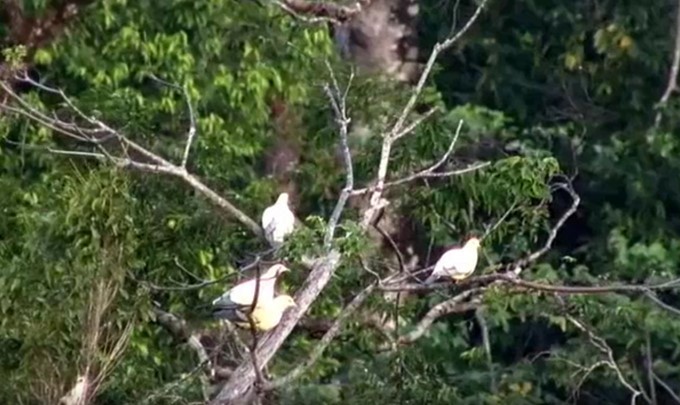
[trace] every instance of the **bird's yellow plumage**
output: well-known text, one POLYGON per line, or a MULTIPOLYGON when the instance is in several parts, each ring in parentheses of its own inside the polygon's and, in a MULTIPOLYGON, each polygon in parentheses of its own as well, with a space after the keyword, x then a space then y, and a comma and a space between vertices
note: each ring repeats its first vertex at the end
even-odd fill
POLYGON ((294 299, 288 295, 279 295, 272 301, 259 305, 249 314, 240 311, 237 316, 241 320, 233 322, 238 326, 242 328, 250 329, 251 327, 248 317, 252 318, 256 331, 268 331, 274 328, 279 324, 283 314, 287 308, 296 306, 294 299))

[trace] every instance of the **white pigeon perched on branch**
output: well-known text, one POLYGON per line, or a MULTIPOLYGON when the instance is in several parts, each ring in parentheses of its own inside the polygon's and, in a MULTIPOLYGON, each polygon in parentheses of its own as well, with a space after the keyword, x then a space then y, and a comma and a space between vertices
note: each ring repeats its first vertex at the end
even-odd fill
POLYGON ((476 267, 478 259, 478 250, 481 243, 478 238, 472 237, 461 247, 453 248, 445 252, 436 263, 433 271, 429 277, 425 280, 426 284, 432 283, 439 278, 449 276, 455 281, 461 280, 471 275, 474 271, 476 267))
POLYGON ((289 197, 288 193, 281 193, 278 198, 275 204, 266 208, 263 212, 262 217, 262 225, 266 240, 274 247, 279 247, 283 242, 285 237, 294 231, 295 219, 294 213, 290 209, 288 205, 289 197))
MULTIPOLYGON (((230 318, 223 313, 238 311, 243 312, 248 310, 248 307, 252 306, 255 298, 255 294, 257 287, 257 278, 254 277, 238 284, 213 301, 213 316, 220 318, 230 318)), ((257 296, 257 305, 265 304, 273 301, 275 292, 275 285, 278 277, 283 273, 290 270, 282 264, 276 264, 271 267, 259 277, 259 288, 257 296)))

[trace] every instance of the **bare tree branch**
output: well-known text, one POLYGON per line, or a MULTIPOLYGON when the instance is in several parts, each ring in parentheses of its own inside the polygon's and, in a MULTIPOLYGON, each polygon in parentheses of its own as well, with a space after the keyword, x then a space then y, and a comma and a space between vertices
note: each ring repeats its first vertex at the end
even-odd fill
POLYGON ((613 351, 604 339, 600 337, 593 331, 591 327, 571 315, 567 314, 565 318, 578 329, 587 335, 589 340, 593 346, 605 355, 606 365, 615 372, 621 384, 629 390, 633 394, 631 398, 631 405, 635 405, 636 398, 641 395, 646 396, 643 391, 639 390, 632 386, 625 377, 620 367, 614 357, 613 351))
MULTIPOLYGON (((454 148, 462 128, 463 120, 460 120, 450 146, 442 157, 435 163, 429 167, 418 172, 397 180, 384 182, 383 189, 404 184, 422 178, 428 178, 451 177, 467 173, 481 169, 490 165, 490 162, 484 162, 473 164, 467 167, 450 171, 442 172, 436 172, 449 158, 454 148)), ((362 195, 367 193, 373 191, 372 187, 353 190, 352 195, 362 195)), ((417 120, 416 124, 421 123, 425 117, 421 117, 422 119, 417 120)), ((409 132, 415 127, 410 127, 409 132)))
POLYGON ((372 284, 355 296, 352 300, 343 310, 323 336, 320 341, 316 343, 314 348, 306 361, 299 365, 285 376, 273 381, 265 386, 265 389, 269 390, 282 387, 290 383, 301 376, 306 371, 318 360, 328 346, 341 330, 343 324, 360 306, 373 291, 377 284, 372 284))
POLYGON ((21 107, 17 108, 4 103, 0 104, 0 110, 22 115, 58 132, 82 141, 83 140, 100 147, 101 155, 94 155, 99 158, 105 156, 118 167, 171 175, 180 179, 239 221, 257 236, 263 237, 263 232, 259 224, 227 200, 208 187, 195 176, 187 171, 185 167, 175 165, 133 141, 96 118, 87 115, 75 106, 71 99, 60 90, 48 87, 27 77, 21 77, 20 79, 43 90, 60 95, 64 102, 68 104, 74 112, 90 126, 88 127, 79 126, 45 114, 32 107, 20 96, 16 94, 6 82, 0 80, 0 87, 9 95, 11 99, 19 103, 21 107), (136 161, 128 157, 116 157, 103 150, 100 145, 102 136, 110 136, 115 138, 123 145, 137 152, 155 163, 153 164, 136 161))
POLYGON ((580 197, 574 190, 570 182, 557 184, 553 187, 566 191, 572 199, 572 204, 562 215, 557 222, 549 232, 547 240, 542 248, 532 253, 525 258, 517 262, 514 266, 513 272, 517 275, 519 275, 523 268, 537 260, 551 249, 557 234, 564 224, 576 211, 580 203, 580 197))
MULTIPOLYGON (((346 98, 349 87, 341 94, 335 75, 329 67, 334 92, 327 87, 327 94, 330 93, 331 105, 334 111, 336 120, 340 129, 340 135, 347 175, 345 187, 340 196, 329 221, 324 240, 325 255, 315 261, 307 278, 295 296, 296 307, 284 314, 282 321, 273 332, 259 343, 256 353, 261 368, 270 361, 311 305, 328 283, 342 260, 340 253, 332 248, 332 239, 335 228, 353 187, 353 174, 351 157, 347 143, 347 127, 349 119, 346 113, 346 98)), ((253 365, 249 362, 242 363, 212 402, 214 404, 228 404, 239 398, 243 398, 249 394, 254 380, 255 371, 253 365)))
MULTIPOLYGON (((338 251, 332 251, 316 262, 309 275, 295 296, 297 306, 285 313, 280 323, 274 331, 259 342, 257 353, 261 368, 270 361, 286 339, 297 323, 328 283, 335 270, 339 266, 341 257, 338 251)), ((233 376, 221 390, 211 404, 227 404, 237 399, 247 395, 254 381, 255 375, 252 363, 248 361, 241 364, 234 372, 233 376)))
POLYGON ((351 6, 344 6, 337 4, 325 2, 314 2, 303 0, 274 0, 274 3, 293 16, 304 21, 309 23, 324 22, 342 23, 351 19, 365 8, 369 6, 372 0, 358 0, 351 6))
MULTIPOLYGON (((677 81, 680 68, 680 0, 676 6, 675 37, 673 57, 671 68, 669 72, 668 80, 666 88, 659 102, 659 107, 665 107, 669 100, 673 92, 677 91, 678 87, 677 81)), ((655 127, 660 124, 662 114, 660 110, 655 117, 655 127)))
POLYGON ((351 121, 347 116, 346 105, 346 98, 355 73, 351 74, 345 91, 341 93, 334 73, 329 63, 326 62, 331 78, 333 86, 333 91, 327 84, 324 89, 329 99, 335 116, 335 120, 339 128, 341 147, 346 173, 346 177, 345 186, 342 191, 330 218, 328 223, 328 227, 324 239, 324 247, 330 250, 335 230, 343 210, 354 186, 353 164, 348 142, 348 126, 351 121))
POLYGON ((652 371, 654 380, 670 395, 673 400, 679 404, 680 404, 680 396, 673 391, 670 386, 660 378, 652 371))
POLYGON ((480 300, 476 299, 466 302, 465 301, 482 291, 480 287, 463 292, 448 300, 438 304, 431 308, 422 319, 418 323, 411 332, 399 337, 396 343, 399 345, 405 345, 413 343, 425 334, 436 320, 441 317, 453 313, 458 313, 465 312, 469 310, 475 309, 480 305, 480 300))
MULTIPOLYGON (((374 220, 377 213, 382 207, 382 194, 384 190, 391 152, 394 142, 399 138, 404 136, 409 132, 403 131, 407 119, 414 107, 423 89, 431 71, 440 53, 449 48, 467 32, 480 15, 488 0, 482 0, 475 12, 465 25, 459 32, 443 41, 435 44, 427 63, 410 98, 402 110, 392 128, 385 134, 383 134, 383 140, 375 185, 372 190, 369 202, 369 207, 363 215, 362 224, 365 228, 374 220)), ((415 126, 412 125, 408 128, 415 129, 415 126)))
POLYGON ((181 162, 180 167, 185 168, 187 163, 189 154, 194 138, 196 134, 196 122, 194 112, 191 101, 191 99, 186 88, 173 83, 168 82, 159 78, 152 74, 150 77, 155 80, 162 84, 176 89, 182 92, 184 97, 189 114, 190 122, 186 143, 183 155, 181 162))

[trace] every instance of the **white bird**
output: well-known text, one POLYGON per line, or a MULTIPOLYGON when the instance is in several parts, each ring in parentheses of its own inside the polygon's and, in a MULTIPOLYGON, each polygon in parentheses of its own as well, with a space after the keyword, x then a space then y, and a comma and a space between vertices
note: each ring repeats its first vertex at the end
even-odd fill
POLYGON ((283 242, 286 236, 293 232, 295 223, 295 218, 294 214, 290 209, 288 205, 289 197, 288 193, 281 193, 278 198, 275 204, 266 208, 263 212, 262 217, 262 225, 267 241, 274 247, 280 246, 283 242))
MULTIPOLYGON (((213 301, 214 311, 219 311, 235 310, 243 307, 252 306, 255 298, 255 294, 257 287, 257 278, 254 277, 238 284, 213 301)), ((260 275, 259 282, 259 288, 257 296, 257 306, 261 303, 270 302, 274 299, 275 289, 275 285, 278 277, 283 273, 290 270, 282 264, 274 264, 267 271, 260 275)))
POLYGON ((426 284, 432 283, 439 278, 446 276, 450 277, 455 281, 461 280, 467 277, 473 273, 476 267, 478 259, 478 250, 481 243, 478 238, 472 237, 461 247, 453 248, 445 252, 436 263, 433 271, 429 277, 425 280, 426 284))
POLYGON ((254 327, 258 331, 269 331, 279 324, 283 314, 287 308, 297 306, 293 298, 288 295, 279 295, 272 300, 258 304, 253 311, 224 311, 216 314, 217 317, 229 320, 239 327, 247 329, 251 328, 249 318, 253 320, 254 327))

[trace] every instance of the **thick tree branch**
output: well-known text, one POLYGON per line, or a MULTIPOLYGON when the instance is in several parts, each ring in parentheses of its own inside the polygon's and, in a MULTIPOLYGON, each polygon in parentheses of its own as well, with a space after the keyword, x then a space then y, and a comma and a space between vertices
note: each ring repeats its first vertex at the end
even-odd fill
MULTIPOLYGON (((335 270, 339 266, 341 257, 338 251, 332 251, 321 259, 317 260, 310 274, 301 287, 295 297, 297 307, 285 313, 281 322, 274 331, 260 342, 256 353, 260 367, 265 366, 272 358, 292 331, 299 320, 306 312, 316 298, 326 286, 335 270)), ((234 375, 227 383, 212 402, 212 404, 228 404, 247 395, 255 379, 255 374, 252 364, 249 360, 248 362, 244 362, 234 371, 234 375)))

